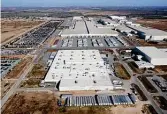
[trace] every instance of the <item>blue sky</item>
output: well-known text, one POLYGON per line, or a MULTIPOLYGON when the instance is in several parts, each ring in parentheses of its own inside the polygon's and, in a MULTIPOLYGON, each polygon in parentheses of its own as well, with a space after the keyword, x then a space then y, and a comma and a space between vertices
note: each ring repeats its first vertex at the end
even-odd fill
POLYGON ((1 2, 3 7, 14 6, 31 7, 36 7, 34 6, 43 7, 47 7, 51 6, 50 7, 73 6, 167 6, 167 0, 2 0, 1 2))

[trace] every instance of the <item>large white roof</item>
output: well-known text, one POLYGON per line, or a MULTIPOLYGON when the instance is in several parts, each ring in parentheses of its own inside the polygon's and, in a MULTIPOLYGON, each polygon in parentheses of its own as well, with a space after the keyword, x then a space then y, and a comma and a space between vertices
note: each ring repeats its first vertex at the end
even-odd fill
POLYGON ((134 31, 132 29, 127 27, 124 25, 123 25, 116 26, 116 29, 118 29, 122 32, 129 32, 134 31))
POLYGON ((73 20, 74 24, 74 27, 72 28, 63 30, 61 34, 63 36, 67 36, 67 35, 71 36, 80 35, 107 35, 114 36, 118 36, 118 32, 114 31, 110 28, 98 28, 96 23, 95 23, 93 19, 91 21, 81 20, 79 21, 73 20))
POLYGON ((138 49, 142 52, 144 53, 151 58, 167 58, 167 53, 155 47, 149 46, 147 47, 135 47, 138 49))
POLYGON ((129 26, 129 27, 134 29, 138 31, 144 32, 146 35, 159 36, 167 36, 167 32, 160 30, 147 27, 139 26, 129 26))
POLYGON ((99 51, 97 50, 59 50, 57 53, 57 54, 53 61, 52 65, 49 70, 44 80, 46 81, 44 82, 56 82, 56 83, 60 81, 60 87, 67 87, 74 86, 78 85, 79 87, 84 86, 93 86, 99 84, 99 86, 106 86, 104 85, 111 86, 112 88, 112 84, 110 80, 109 75, 104 64, 104 62, 100 55, 99 51), (75 84, 75 82, 76 81, 79 83, 75 84), (96 83, 93 82, 95 81, 96 83))
POLYGON ((85 22, 81 20, 82 21, 75 21, 74 28, 68 29, 63 30, 62 35, 67 35, 70 34, 68 35, 82 34, 88 34, 85 24, 85 22))
POLYGON ((114 32, 111 28, 99 28, 97 27, 95 22, 92 20, 90 21, 86 21, 87 27, 88 25, 89 33, 90 34, 101 34, 114 35, 114 36, 118 34, 115 30, 114 32))

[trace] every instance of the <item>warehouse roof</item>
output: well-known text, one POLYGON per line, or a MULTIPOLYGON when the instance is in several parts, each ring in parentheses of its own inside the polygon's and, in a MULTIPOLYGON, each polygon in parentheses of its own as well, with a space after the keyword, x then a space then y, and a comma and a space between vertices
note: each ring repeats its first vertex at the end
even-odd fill
POLYGON ((165 36, 163 35, 167 36, 167 32, 160 30, 146 27, 138 26, 129 26, 129 27, 134 29, 134 30, 143 32, 148 35, 157 36, 165 36))
POLYGON ((80 87, 87 86, 91 87, 94 86, 111 86, 112 89, 112 84, 110 80, 109 75, 104 64, 104 62, 100 55, 99 51, 97 50, 59 50, 57 53, 57 54, 53 61, 52 65, 49 70, 45 78, 45 82, 57 82, 57 84, 60 80, 60 87, 69 87, 76 86, 80 87))
POLYGON ((75 34, 88 34, 85 24, 85 22, 83 21, 75 21, 74 24, 75 22, 74 27, 75 28, 70 29, 66 29, 62 31, 62 35, 67 35, 70 34, 68 35, 72 34, 70 35, 75 34))
POLYGON ((103 34, 114 35, 114 36, 119 34, 115 31, 114 31, 110 28, 99 28, 97 27, 95 22, 93 20, 91 21, 86 21, 87 26, 89 30, 89 34, 103 34))
POLYGON ((69 18, 65 19, 63 23, 62 22, 61 26, 71 26, 72 24, 72 18, 69 18))
POLYGON ((144 53, 151 58, 167 58, 167 53, 155 47, 149 46, 151 47, 136 47, 137 49, 144 53))
POLYGON ((120 26, 116 26, 116 29, 120 30, 122 32, 130 32, 134 30, 130 28, 125 26, 126 25, 118 25, 120 26))
POLYGON ((69 36, 73 35, 71 36, 80 35, 105 35, 118 36, 118 34, 115 30, 114 32, 111 28, 98 28, 96 23, 95 23, 93 19, 91 21, 87 21, 81 20, 79 21, 73 20, 74 24, 74 27, 69 29, 66 29, 62 31, 61 35, 64 36, 71 35, 69 36))

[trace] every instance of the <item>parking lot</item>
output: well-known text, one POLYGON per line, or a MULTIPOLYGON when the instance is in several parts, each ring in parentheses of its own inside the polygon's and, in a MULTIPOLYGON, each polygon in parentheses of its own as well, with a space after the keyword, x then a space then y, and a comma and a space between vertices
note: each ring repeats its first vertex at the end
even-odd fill
POLYGON ((26 54, 31 52, 33 50, 24 49, 26 50, 20 49, 21 50, 17 49, 11 49, 13 50, 8 49, 5 49, 1 50, 1 56, 15 55, 26 55, 26 54))
POLYGON ((51 22, 49 22, 44 25, 43 25, 37 29, 29 32, 15 39, 7 44, 1 47, 4 48, 34 48, 38 46, 38 45, 42 43, 54 32, 56 28, 59 23, 60 22, 49 21, 51 22))
POLYGON ((112 96, 107 95, 103 95, 87 96, 80 96, 64 95, 66 96, 62 95, 61 98, 62 100, 61 101, 63 100, 64 102, 64 104, 61 103, 63 102, 58 102, 59 104, 57 105, 72 106, 93 106, 100 105, 104 106, 107 105, 105 106, 114 105, 119 105, 123 104, 124 105, 133 104, 137 101, 136 100, 133 94, 128 94, 130 95, 110 95, 112 96))
POLYGON ((110 36, 112 37, 67 37, 63 39, 58 41, 56 44, 57 45, 52 47, 61 48, 65 48, 63 49, 69 48, 67 49, 72 48, 101 48, 116 47, 124 47, 129 46, 127 42, 120 38, 114 37, 110 36))
POLYGON ((18 58, 1 58, 1 78, 5 76, 15 65, 19 63, 20 59, 18 58))

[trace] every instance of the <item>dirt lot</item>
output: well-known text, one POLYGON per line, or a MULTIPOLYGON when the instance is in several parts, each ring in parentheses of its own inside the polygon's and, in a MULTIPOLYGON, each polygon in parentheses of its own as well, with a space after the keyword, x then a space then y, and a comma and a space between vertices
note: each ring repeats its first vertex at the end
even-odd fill
POLYGON ((35 64, 32 70, 28 75, 27 78, 40 79, 42 79, 46 76, 44 75, 48 72, 43 68, 45 67, 41 64, 35 64))
POLYGON ((7 75, 6 73, 5 79, 15 79, 19 78, 20 75, 19 74, 24 71, 22 70, 25 69, 32 59, 31 57, 28 57, 22 60, 21 61, 20 63, 15 66, 12 70, 13 71, 10 71, 7 75))
POLYGON ((142 24, 143 26, 147 26, 158 29, 162 30, 167 31, 167 20, 165 19, 140 19, 135 22, 142 24))
POLYGON ((155 71, 160 73, 163 72, 167 72, 167 66, 156 66, 155 69, 155 71))
POLYGON ((137 103, 134 107, 128 106, 122 106, 122 105, 114 107, 111 108, 112 112, 111 114, 142 114, 141 110, 142 104, 143 103, 137 103))
POLYGON ((45 76, 47 72, 47 70, 45 70, 43 65, 41 64, 35 64, 31 71, 29 72, 25 80, 22 81, 20 85, 21 89, 22 87, 27 88, 36 88, 40 86, 40 83, 41 81, 45 76))
POLYGON ((130 75, 129 74, 123 66, 123 65, 119 63, 115 63, 114 65, 116 74, 119 78, 123 79, 128 80, 130 79, 130 75))
POLYGON ((2 114, 124 114, 122 113, 127 114, 125 113, 132 114, 141 114, 141 109, 142 105, 140 104, 135 105, 134 107, 126 106, 115 106, 117 107, 112 106, 108 106, 84 107, 58 107, 56 98, 53 93, 45 92, 39 92, 41 93, 34 92, 28 93, 24 92, 26 93, 19 93, 10 98, 10 100, 8 100, 6 104, 3 108, 2 114))
POLYGON ((133 62, 129 62, 127 63, 129 66, 133 71, 135 73, 141 74, 144 73, 145 70, 143 69, 139 69, 135 63, 133 62))
POLYGON ((20 85, 20 87, 29 88, 36 88, 40 86, 40 84, 41 80, 39 79, 29 79, 27 80, 23 80, 20 85))
POLYGON ((150 82, 145 76, 138 76, 138 78, 142 83, 147 90, 148 91, 151 93, 157 93, 158 91, 157 90, 150 82))
POLYGON ((166 80, 167 82, 167 75, 159 75, 166 80))
POLYGON ((142 109, 145 114, 158 114, 152 105, 148 104, 144 104, 146 105, 143 105, 142 109))
POLYGON ((54 94, 50 93, 46 93, 42 92, 40 93, 23 93, 15 94, 15 95, 11 97, 9 101, 8 100, 6 104, 3 108, 5 109, 2 112, 2 114, 55 114, 56 108, 57 108, 56 104, 56 100, 54 96, 54 94))
POLYGON ((167 104, 167 100, 162 96, 154 96, 153 98, 157 105, 164 110, 167 110, 167 106, 166 108, 167 104))
POLYGON ((11 87, 14 83, 16 81, 14 80, 1 80, 0 82, 1 86, 0 84, 1 95, 0 93, 1 100, 2 99, 11 87))
POLYGON ((28 30, 31 29, 31 28, 36 26, 42 23, 43 22, 45 21, 36 21, 32 20, 34 21, 28 20, 2 20, 1 23, 1 36, 2 34, 1 39, 1 43, 2 43, 8 40, 17 36, 22 33, 23 33, 28 30))
POLYGON ((148 99, 147 98, 143 92, 138 86, 139 85, 137 85, 133 83, 131 85, 135 90, 138 94, 139 95, 137 95, 139 100, 143 101, 147 101, 148 99))

